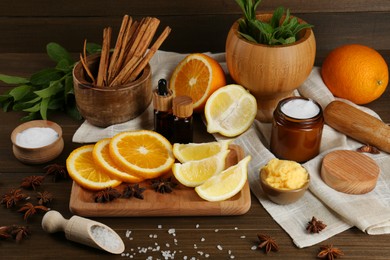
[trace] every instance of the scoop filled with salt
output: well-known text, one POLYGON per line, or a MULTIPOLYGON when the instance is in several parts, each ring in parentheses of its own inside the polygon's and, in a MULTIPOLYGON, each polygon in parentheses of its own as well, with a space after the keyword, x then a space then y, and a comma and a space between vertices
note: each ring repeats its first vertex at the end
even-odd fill
POLYGON ((113 254, 119 254, 123 252, 125 248, 123 241, 117 233, 109 227, 101 223, 85 218, 77 216, 73 216, 68 220, 63 217, 58 211, 51 210, 45 214, 42 220, 42 226, 43 230, 49 233, 53 233, 61 231, 65 232, 66 239, 96 248, 101 249, 113 254))

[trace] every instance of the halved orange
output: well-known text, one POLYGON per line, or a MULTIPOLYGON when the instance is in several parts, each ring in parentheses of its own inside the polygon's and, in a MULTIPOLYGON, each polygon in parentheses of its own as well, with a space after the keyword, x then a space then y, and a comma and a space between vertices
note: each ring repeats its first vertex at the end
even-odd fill
POLYGON ((113 177, 126 182, 132 183, 136 183, 140 182, 144 179, 139 176, 128 171, 125 171, 118 166, 112 158, 109 151, 109 144, 112 138, 104 138, 96 143, 93 150, 93 158, 96 164, 103 169, 109 174, 113 177))
POLYGON ((199 53, 195 53, 189 55, 180 62, 176 67, 170 79, 170 88, 172 91, 174 96, 188 96, 192 98, 193 102, 193 108, 195 112, 202 112, 209 96, 217 89, 226 85, 226 79, 224 71, 218 62, 214 59, 204 54, 199 53))
POLYGON ((105 171, 95 164, 92 154, 93 149, 95 145, 86 145, 76 149, 71 152, 66 161, 67 170, 71 178, 78 184, 82 187, 91 190, 99 190, 104 189, 110 187, 115 187, 122 183, 121 181, 113 178, 105 172, 105 171))
POLYGON ((131 131, 119 133, 112 138, 109 145, 110 154, 115 163, 124 170, 134 173, 146 179, 155 178, 162 175, 170 170, 174 162, 174 157, 172 151, 172 146, 166 138, 157 132, 146 130, 141 130, 137 131, 131 131))

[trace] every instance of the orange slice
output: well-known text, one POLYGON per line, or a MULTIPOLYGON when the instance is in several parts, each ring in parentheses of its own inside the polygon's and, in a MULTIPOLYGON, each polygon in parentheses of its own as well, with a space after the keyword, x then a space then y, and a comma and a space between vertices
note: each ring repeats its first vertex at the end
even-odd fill
POLYGON ((192 98, 193 102, 193 107, 195 112, 202 112, 209 96, 216 90, 221 87, 226 85, 226 79, 224 71, 218 62, 205 54, 195 53, 189 55, 178 64, 173 73, 170 80, 170 87, 174 96, 188 96, 192 98))
POLYGON ((99 190, 104 189, 110 187, 115 187, 122 183, 121 181, 113 178, 109 175, 102 169, 96 165, 93 159, 92 152, 95 145, 87 145, 80 147, 71 152, 66 161, 67 170, 70 176, 74 181, 82 187, 91 190, 99 190))
POLYGON ((111 140, 109 146, 110 155, 117 165, 126 171, 128 171, 147 179, 155 178, 162 175, 170 170, 174 162, 174 159, 172 151, 172 146, 168 140, 160 134, 156 132, 147 130, 141 130, 137 131, 132 131, 120 133, 114 136, 111 140))
POLYGON ((112 138, 106 138, 97 142, 94 147, 93 152, 93 158, 95 162, 98 166, 106 171, 114 178, 116 178, 125 182, 134 183, 140 182, 144 179, 130 172, 125 171, 118 166, 114 161, 111 156, 109 150, 109 144, 112 138))

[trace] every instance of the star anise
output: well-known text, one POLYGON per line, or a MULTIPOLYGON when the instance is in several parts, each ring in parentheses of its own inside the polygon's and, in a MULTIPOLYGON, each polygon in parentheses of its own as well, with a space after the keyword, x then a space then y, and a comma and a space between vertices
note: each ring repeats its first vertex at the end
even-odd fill
POLYGON ((21 187, 28 189, 31 188, 35 190, 36 190, 37 187, 41 185, 45 177, 43 176, 38 176, 32 175, 34 176, 29 176, 23 179, 22 184, 21 182, 21 187))
POLYGON ((145 190, 145 188, 139 187, 139 184, 129 185, 131 184, 127 185, 126 185, 123 191, 122 196, 124 198, 129 198, 134 197, 138 199, 144 199, 144 197, 143 193, 145 190))
POLYGON ((276 242, 273 238, 267 235, 263 234, 257 234, 258 239, 260 240, 260 245, 259 243, 258 248, 264 249, 264 250, 267 255, 270 251, 274 251, 275 252, 279 250, 279 247, 276 242))
POLYGON ((0 203, 1 204, 5 204, 7 208, 10 208, 16 205, 18 201, 27 198, 27 195, 23 194, 21 191, 21 189, 13 189, 8 193, 4 194, 0 203))
POLYGON ((356 151, 363 153, 379 154, 380 153, 379 149, 374 146, 372 146, 368 144, 364 145, 358 148, 357 149, 356 151))
POLYGON ((333 260, 339 257, 344 255, 344 253, 339 249, 335 247, 332 246, 334 245, 322 245, 324 246, 320 246, 320 251, 317 256, 319 258, 327 259, 329 260, 333 260))
POLYGON ((11 237, 9 227, 7 226, 1 226, 0 229, 0 238, 5 239, 9 238, 11 237))
POLYGON ((68 174, 66 166, 54 163, 54 164, 47 165, 45 168, 44 166, 44 170, 46 170, 46 176, 48 175, 52 175, 53 179, 54 183, 55 182, 60 179, 66 179, 68 178, 68 174))
POLYGON ((37 192, 37 194, 38 204, 42 205, 46 205, 50 204, 51 200, 52 202, 53 197, 51 193, 46 191, 42 191, 44 192, 37 192))
POLYGON ((20 212, 24 213, 24 220, 27 220, 30 216, 34 215, 40 211, 41 211, 45 212, 49 210, 48 208, 42 205, 33 205, 32 203, 28 202, 17 211, 20 212))
POLYGON ((170 177, 168 178, 163 178, 151 180, 151 186, 156 192, 163 193, 171 193, 173 190, 177 185, 177 183, 172 181, 172 178, 170 177))
POLYGON ((9 228, 9 232, 12 237, 19 243, 22 239, 26 238, 31 234, 29 230, 28 226, 24 226, 14 225, 10 227, 9 228))
POLYGON ((121 196, 121 193, 117 190, 111 187, 110 187, 96 193, 94 198, 95 202, 100 203, 102 203, 109 202, 118 198, 121 196))
POLYGON ((321 221, 317 219, 313 216, 311 220, 312 221, 309 221, 307 226, 306 229, 308 231, 311 233, 318 233, 327 227, 328 226, 321 221))

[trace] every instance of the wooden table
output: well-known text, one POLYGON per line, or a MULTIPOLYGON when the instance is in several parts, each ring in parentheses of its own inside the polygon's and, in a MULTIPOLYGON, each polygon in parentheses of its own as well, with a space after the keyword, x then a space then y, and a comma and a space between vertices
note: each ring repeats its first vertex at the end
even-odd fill
MULTIPOLYGON (((252 197, 252 206, 247 214, 240 216, 206 217, 150 217, 92 218, 113 228, 122 238, 126 245, 125 256, 137 259, 146 259, 149 255, 156 259, 164 259, 161 252, 166 251, 175 252, 175 259, 184 259, 184 257, 202 259, 208 254, 210 259, 253 259, 267 256, 262 251, 250 249, 258 242, 257 234, 262 233, 270 235, 276 239, 280 248, 279 252, 271 252, 267 257, 274 259, 314 259, 319 251, 319 245, 302 249, 298 249, 289 237, 264 209, 255 197, 252 197), (176 236, 169 234, 168 229, 175 229, 176 236)), ((78 244, 66 240, 63 233, 47 234, 41 228, 42 215, 34 215, 27 223, 23 220, 22 213, 0 206, 0 226, 16 224, 29 226, 32 234, 29 238, 18 244, 10 240, 0 240, 0 253, 2 259, 23 258, 41 259, 46 258, 90 258, 94 257, 105 258, 121 258, 121 256, 111 255, 102 251, 78 244)), ((34 166, 22 164, 13 156, 10 136, 13 129, 22 122, 18 121, 22 114, 14 112, 0 112, 0 194, 2 195, 13 188, 17 188, 24 177, 32 175, 42 175, 47 164, 34 166)), ((356 228, 352 228, 320 244, 332 244, 345 252, 345 259, 390 259, 390 235, 369 236, 356 228)), ((44 54, 3 54, 0 58, 0 73, 23 76, 27 76, 36 71, 52 64, 44 54)), ((73 215, 69 210, 69 200, 72 181, 68 179, 56 182, 47 179, 44 183, 45 190, 50 192, 55 196, 51 208, 62 213, 67 219, 73 215)), ((65 145, 64 151, 54 162, 64 165, 67 157, 71 151, 81 145, 72 143, 72 137, 81 122, 73 120, 63 114, 56 114, 49 118, 62 126, 65 145)), ((382 97, 367 106, 378 112, 385 122, 390 123, 390 89, 382 97)), ((213 137, 207 134, 203 123, 196 117, 194 142, 212 141, 213 137)), ((10 87, 0 83, 0 94, 10 87)))

